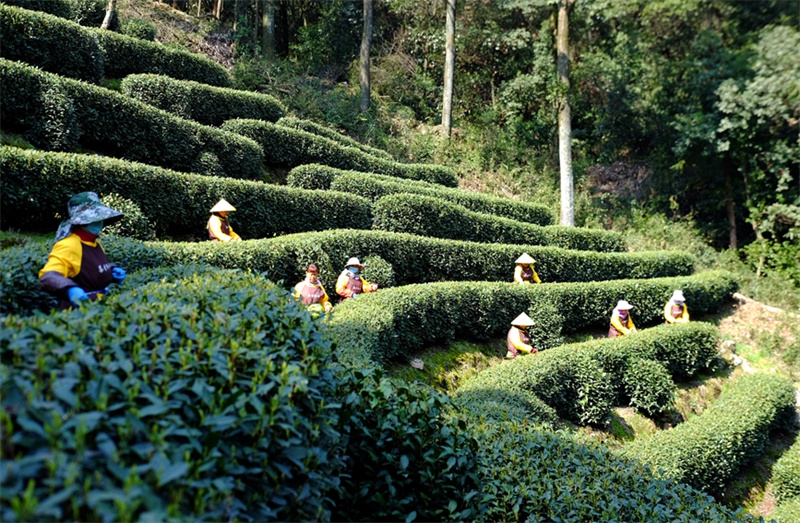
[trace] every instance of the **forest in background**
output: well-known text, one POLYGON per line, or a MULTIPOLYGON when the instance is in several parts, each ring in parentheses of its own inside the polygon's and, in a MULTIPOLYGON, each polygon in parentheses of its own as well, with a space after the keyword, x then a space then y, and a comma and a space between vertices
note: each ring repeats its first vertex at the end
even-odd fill
MULTIPOLYGON (((576 208, 575 225, 637 230, 669 227, 658 248, 693 249, 707 264, 731 267, 741 260, 752 276, 755 297, 794 309, 800 305, 800 99, 800 2, 783 0, 749 1, 725 0, 601 0, 572 2, 569 14, 569 89, 558 82, 555 46, 557 2, 545 0, 457 1, 452 132, 448 139, 441 132, 445 46, 445 2, 422 0, 373 1, 370 61, 371 104, 366 112, 359 111, 359 57, 363 28, 363 2, 350 0, 192 0, 155 3, 117 0, 121 18, 142 16, 158 28, 156 39, 183 44, 232 67, 237 88, 277 94, 296 115, 330 125, 366 143, 384 148, 403 160, 444 163, 457 171, 463 187, 546 203, 557 209, 559 202, 557 103, 566 90, 571 108, 576 208), (158 11, 181 11, 200 25, 177 25, 158 11)), ((97 0, 97 12, 104 12, 106 2, 97 0)))

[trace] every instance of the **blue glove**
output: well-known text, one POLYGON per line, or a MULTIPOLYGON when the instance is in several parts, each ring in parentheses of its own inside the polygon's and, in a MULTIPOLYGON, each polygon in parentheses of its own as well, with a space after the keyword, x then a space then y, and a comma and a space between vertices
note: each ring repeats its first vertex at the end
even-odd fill
POLYGON ((354 298, 358 296, 360 294, 356 293, 353 293, 352 296, 352 298, 354 298))
POLYGON ((126 275, 126 271, 123 269, 119 267, 114 267, 112 270, 112 277, 115 282, 119 284, 125 279, 126 275))
POLYGON ((82 288, 78 287, 72 287, 68 289, 68 297, 70 302, 77 306, 81 300, 88 300, 89 298, 86 292, 82 288))

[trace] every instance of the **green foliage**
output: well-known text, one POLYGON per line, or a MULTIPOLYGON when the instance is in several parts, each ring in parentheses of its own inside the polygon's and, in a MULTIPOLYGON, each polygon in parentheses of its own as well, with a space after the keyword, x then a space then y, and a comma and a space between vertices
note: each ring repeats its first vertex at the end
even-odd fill
POLYGON ((249 181, 185 174, 147 165, 90 155, 29 151, 8 147, 0 147, 0 162, 3 172, 1 201, 4 208, 3 223, 5 227, 57 227, 56 214, 70 197, 88 187, 101 194, 120 193, 139 206, 155 226, 159 236, 191 233, 203 239, 207 238, 206 225, 210 216, 209 211, 221 197, 233 203, 239 211, 231 215, 231 222, 236 232, 246 239, 334 227, 351 228, 367 228, 370 224, 370 207, 367 201, 357 196, 327 191, 309 191, 249 181))
MULTIPOLYGON (((693 276, 644 280, 620 280, 605 282, 524 285, 484 282, 448 282, 398 287, 359 296, 359 300, 348 300, 337 307, 328 325, 342 351, 353 351, 381 363, 410 355, 425 347, 440 343, 449 343, 458 339, 488 339, 505 335, 509 328, 511 320, 534 305, 548 304, 556 307, 565 320, 562 327, 564 333, 608 325, 612 307, 623 296, 636 306, 634 318, 641 326, 662 319, 663 306, 675 288, 682 288, 693 313, 701 314, 717 310, 737 287, 730 275, 722 272, 710 272, 693 276)), ((694 361, 703 362, 703 354, 690 353, 694 361)))
POLYGON ((363 152, 386 160, 393 161, 393 157, 385 151, 359 142, 343 134, 318 123, 311 121, 289 116, 284 116, 276 122, 278 125, 301 130, 333 140, 345 146, 357 148, 363 152))
POLYGON ((774 465, 772 469, 772 485, 775 498, 779 505, 791 500, 800 500, 800 439, 797 439, 793 445, 782 455, 774 465))
POLYGON ((544 227, 533 224, 471 211, 464 207, 438 198, 414 194, 398 193, 382 197, 373 206, 373 228, 380 230, 469 241, 492 243, 508 243, 523 242, 536 245, 548 245, 571 249, 609 252, 625 250, 623 237, 618 233, 610 231, 559 226, 544 227))
POLYGON ((452 187, 457 186, 458 181, 452 170, 444 166, 424 164, 403 164, 379 158, 355 148, 342 145, 336 141, 301 130, 256 120, 233 119, 226 122, 222 128, 251 138, 264 147, 265 160, 268 164, 292 167, 309 163, 319 163, 341 169, 349 169, 384 174, 401 178, 417 179, 452 187))
POLYGON ((149 21, 137 18, 130 18, 123 21, 120 25, 120 32, 124 35, 149 41, 154 41, 157 34, 157 27, 149 21))
POLYGON ((794 498, 778 505, 774 511, 770 515, 770 517, 780 523, 792 523, 800 520, 800 498, 794 498))
POLYGON ((317 324, 288 294, 249 274, 182 267, 141 276, 134 287, 72 312, 26 318, 3 317, 0 332, 0 357, 2 361, 2 421, 5 431, 3 450, 4 472, 2 482, 3 519, 45 519, 108 520, 177 518, 271 520, 326 519, 331 506, 327 493, 339 483, 334 472, 342 463, 335 453, 337 411, 329 408, 337 381, 325 363, 330 359, 330 345, 319 336, 317 324), (43 451, 51 458, 44 464, 43 451))
POLYGON ((284 115, 286 109, 277 99, 269 95, 211 86, 188 80, 177 80, 164 76, 148 74, 126 76, 122 83, 122 93, 135 99, 181 117, 207 125, 219 126, 227 120, 234 118, 250 118, 274 122, 284 115))
POLYGON ((0 250, 0 258, 3 268, 0 274, 0 314, 28 314, 36 310, 49 311, 57 305, 56 299, 42 290, 37 274, 47 261, 49 249, 45 245, 29 243, 0 250))
POLYGON ((5 0, 4 4, 11 6, 16 6, 27 10, 44 12, 62 18, 71 19, 72 15, 71 5, 75 2, 71 0, 5 0))
POLYGON ((339 429, 343 436, 346 459, 344 467, 339 471, 342 479, 334 497, 335 509, 332 520, 412 520, 415 516, 423 521, 450 519, 462 520, 476 518, 480 498, 474 473, 476 445, 469 435, 465 421, 451 418, 449 397, 418 383, 396 382, 384 377, 378 370, 351 370, 345 376, 342 409, 346 414, 341 417, 339 429))
POLYGON ((623 379, 625 395, 630 398, 630 405, 645 414, 651 416, 665 412, 673 406, 676 389, 669 372, 661 362, 640 358, 632 358, 627 365, 627 371, 623 374, 623 379))
POLYGON ((126 237, 141 240, 155 240, 156 236, 154 228, 152 224, 136 203, 115 193, 111 193, 101 197, 101 202, 106 206, 124 214, 123 218, 115 224, 105 227, 103 232, 107 235, 113 235, 126 237))
MULTIPOLYGON (((0 54, 3 58, 22 61, 57 74, 86 81, 92 83, 98 83, 104 74, 104 54, 94 33, 74 23, 53 15, 28 10, 3 4, 0 8, 0 31, 3 36, 3 44, 0 54)), ((7 96, 4 92, 4 104, 7 96)))
POLYGON ((463 206, 472 211, 495 215, 540 225, 551 225, 553 222, 552 211, 545 205, 517 201, 453 188, 445 188, 419 180, 405 180, 373 173, 362 173, 355 171, 348 171, 317 164, 309 164, 296 167, 290 171, 286 181, 289 185, 311 189, 330 189, 357 194, 375 201, 389 194, 404 193, 419 194, 434 197, 463 206))
POLYGON ((379 256, 368 256, 363 259, 365 267, 362 275, 368 282, 378 284, 380 288, 394 287, 396 285, 394 272, 391 264, 379 256))
POLYGON ((81 134, 81 129, 72 100, 64 91, 56 86, 52 86, 37 93, 38 99, 34 106, 34 113, 30 115, 29 119, 31 126, 27 135, 31 141, 38 144, 44 148, 52 150, 70 150, 76 147, 81 134))
POLYGON ((58 125, 62 127, 60 134, 88 149, 111 156, 150 163, 182 171, 199 172, 205 167, 199 160, 202 152, 209 152, 216 155, 228 176, 253 179, 261 176, 263 153, 259 145, 242 136, 179 118, 110 90, 40 71, 32 67, 0 59, 0 78, 3 82, 4 96, 2 110, 4 125, 27 132, 34 144, 40 146, 47 144, 34 142, 36 129, 43 124, 41 120, 50 117, 48 138, 57 134, 58 125), (57 93, 71 104, 74 118, 70 117, 69 106, 59 102, 58 110, 44 111, 41 106, 42 95, 57 93))
POLYGON ((794 420, 795 393, 791 381, 777 375, 759 374, 749 374, 741 377, 731 383, 709 409, 699 416, 683 423, 670 430, 658 433, 647 439, 635 441, 623 448, 623 454, 649 465, 658 477, 671 478, 712 494, 719 493, 734 475, 763 452, 772 429, 786 426, 794 420))
MULTIPOLYGON (((105 17, 108 3, 104 0, 67 0, 70 5, 71 19, 75 22, 83 26, 94 28, 100 27, 105 17)), ((116 15, 112 17, 110 31, 116 31, 119 29, 119 22, 116 15)))

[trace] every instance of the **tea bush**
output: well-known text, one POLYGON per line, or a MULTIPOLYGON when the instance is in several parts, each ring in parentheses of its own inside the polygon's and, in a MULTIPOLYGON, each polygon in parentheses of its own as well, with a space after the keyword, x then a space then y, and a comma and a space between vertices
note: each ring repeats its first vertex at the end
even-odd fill
POLYGON ((155 240, 156 235, 153 226, 137 204, 128 199, 124 198, 117 194, 112 193, 101 197, 102 204, 117 211, 124 213, 123 218, 118 222, 103 229, 103 234, 121 236, 141 240, 155 240))
POLYGON ((111 78, 123 78, 129 74, 140 73, 160 74, 183 80, 193 80, 205 84, 226 87, 231 85, 230 76, 223 66, 201 55, 106 30, 84 26, 44 13, 5 5, 0 7, 3 39, 2 56, 14 60, 20 60, 54 73, 96 83, 104 76, 111 78))
POLYGON ((797 438, 792 446, 781 456, 772 468, 772 481, 773 491, 776 501, 781 504, 792 499, 796 499, 800 500, 800 438, 797 438))
POLYGON ((206 228, 210 209, 223 197, 239 209, 230 215, 234 230, 244 238, 265 237, 329 227, 368 228, 371 222, 370 203, 361 197, 330 191, 310 191, 241 180, 180 173, 148 165, 89 155, 28 151, 11 147, 0 147, 0 166, 4 174, 0 184, 4 227, 57 227, 58 221, 53 214, 66 210, 66 203, 71 196, 88 188, 100 194, 115 192, 137 204, 154 224, 159 236, 192 233, 203 239, 208 239, 206 228))
POLYGON ((394 158, 387 152, 370 146, 357 141, 339 132, 317 123, 313 121, 290 116, 285 116, 276 122, 279 125, 308 132, 314 134, 336 141, 345 146, 357 148, 363 152, 390 161, 394 161, 394 158))
MULTIPOLYGON (((0 56, 12 60, 19 60, 41 68, 46 71, 96 84, 104 77, 104 55, 95 34, 75 23, 53 15, 4 4, 0 4, 0 32, 3 36, 3 41, 0 47, 0 56)), ((7 103, 5 91, 3 102, 7 103)), ((57 2, 52 3, 56 6, 61 4, 57 2)))
POLYGON ((645 467, 619 457, 598 446, 590 446, 573 440, 574 436, 562 431, 547 430, 523 418, 501 422, 481 420, 469 413, 471 434, 478 442, 479 450, 476 457, 482 492, 487 508, 482 518, 488 521, 749 521, 743 509, 735 511, 717 503, 711 497, 684 484, 655 478, 645 467))
POLYGON ((796 497, 778 504, 774 511, 770 514, 770 518, 780 523, 792 523, 800 521, 800 497, 796 497))
POLYGON ((120 25, 120 32, 124 35, 149 41, 154 41, 157 34, 157 29, 155 25, 145 20, 137 18, 131 18, 123 21, 120 25))
POLYGON ((670 409, 674 404, 674 398, 676 391, 676 387, 664 365, 660 362, 642 358, 633 358, 627 362, 627 369, 623 376, 624 392, 629 399, 629 405, 648 416, 657 415, 670 409))
POLYGON ((667 431, 660 432, 647 439, 635 441, 622 449, 623 455, 637 459, 651 467, 657 477, 671 478, 712 494, 721 492, 729 480, 751 461, 761 455, 768 441, 771 430, 784 426, 795 418, 795 392, 790 380, 776 375, 762 374, 749 374, 739 378, 729 384, 718 399, 702 415, 691 419, 667 431))
POLYGON ((537 245, 549 245, 570 249, 609 252, 625 250, 624 238, 620 233, 602 230, 559 226, 542 227, 537 225, 471 211, 464 207, 439 198, 413 194, 399 193, 382 197, 373 204, 373 228, 393 232, 409 233, 423 236, 489 243, 521 243, 537 245))
POLYGON ((123 94, 183 118, 191 120, 207 125, 219 126, 227 120, 235 118, 249 118, 274 122, 283 116, 286 110, 282 103, 270 95, 227 88, 211 86, 188 80, 178 80, 165 76, 150 74, 133 74, 124 78, 121 85, 123 94))
POLYGON ((47 13, 61 18, 68 19, 72 19, 72 11, 71 7, 72 3, 70 0, 3 0, 6 5, 19 7, 27 10, 47 13))
MULTIPOLYGON (((198 160, 202 152, 209 152, 217 156, 227 175, 239 178, 256 179, 262 174, 263 152, 258 144, 240 135, 179 118, 110 90, 38 70, 27 65, 0 59, 0 79, 3 85, 2 117, 4 125, 16 132, 27 133, 40 121, 49 117, 41 109, 41 92, 61 92, 73 105, 78 130, 77 143, 82 147, 105 155, 156 164, 163 167, 184 171, 196 172, 203 169, 198 160)), ((38 146, 46 145, 33 142, 38 146)))
MULTIPOLYGON (((564 319, 563 328, 564 333, 608 325, 612 307, 623 296, 636 306, 634 318, 640 326, 660 320, 664 305, 675 288, 682 289, 694 313, 701 314, 718 310, 736 288, 736 283, 729 274, 722 272, 707 272, 695 276, 641 280, 620 280, 604 282, 574 283, 527 286, 513 284, 482 282, 448 282, 398 287, 364 295, 352 300, 348 300, 337 307, 328 325, 339 345, 347 350, 365 351, 374 361, 383 362, 406 357, 425 347, 440 343, 449 343, 458 339, 487 339, 505 335, 512 319, 535 304, 549 304, 555 306, 564 319)), ((701 361, 703 357, 692 353, 691 357, 701 361)))
POLYGON ((391 264, 379 256, 367 256, 362 261, 365 267, 362 275, 368 282, 378 284, 380 288, 394 287, 396 283, 394 272, 391 264))
POLYGON ((2 489, 3 520, 55 520, 204 519, 272 520, 327 519, 332 506, 328 492, 338 486, 337 410, 330 407, 337 382, 327 364, 332 349, 308 314, 286 292, 252 275, 236 272, 180 267, 153 283, 117 293, 73 311, 23 318, 8 316, 0 319, 1 418, 4 431, 2 489))
POLYGON ((26 314, 35 311, 48 311, 57 306, 57 300, 42 289, 38 278, 38 273, 48 260, 49 246, 36 243, 29 243, 21 246, 16 246, 0 250, 0 306, 0 315, 9 313, 26 314))
POLYGON ((447 188, 421 181, 400 179, 395 177, 354 171, 347 171, 317 164, 308 164, 296 167, 289 172, 287 183, 292 186, 310 189, 329 189, 357 194, 374 202, 387 195, 398 193, 411 193, 434 197, 463 206, 472 211, 500 216, 538 225, 549 225, 553 223, 552 211, 545 205, 524 202, 453 188, 447 188))
POLYGON ((379 173, 402 178, 417 179, 452 187, 458 186, 458 180, 452 170, 444 166, 429 164, 403 164, 379 158, 355 148, 342 145, 336 141, 304 131, 263 121, 242 119, 233 119, 224 123, 222 129, 243 135, 262 145, 265 155, 265 160, 268 164, 291 167, 309 163, 319 163, 337 168, 379 173))

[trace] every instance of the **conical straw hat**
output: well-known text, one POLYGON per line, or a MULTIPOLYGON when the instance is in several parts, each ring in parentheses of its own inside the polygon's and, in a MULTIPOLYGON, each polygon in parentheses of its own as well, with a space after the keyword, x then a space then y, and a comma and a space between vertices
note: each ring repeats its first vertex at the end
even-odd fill
POLYGON ((212 213, 219 212, 232 211, 236 211, 236 208, 234 207, 228 202, 224 199, 222 199, 209 211, 212 213))
POLYGON ((535 261, 531 256, 526 253, 524 253, 514 262, 517 264, 531 264, 535 262, 535 261))
POLYGON ((511 326, 526 327, 534 326, 535 324, 531 318, 527 314, 523 312, 516 318, 513 321, 512 319, 511 326))

